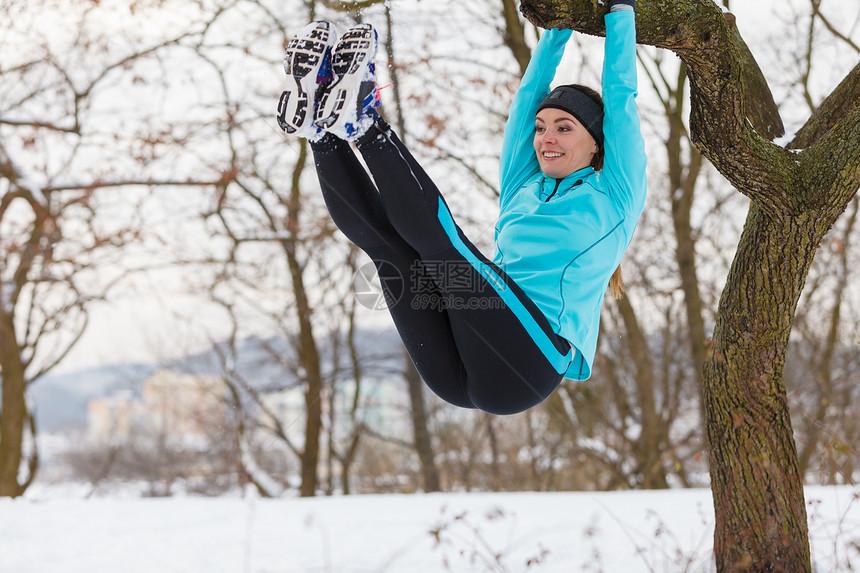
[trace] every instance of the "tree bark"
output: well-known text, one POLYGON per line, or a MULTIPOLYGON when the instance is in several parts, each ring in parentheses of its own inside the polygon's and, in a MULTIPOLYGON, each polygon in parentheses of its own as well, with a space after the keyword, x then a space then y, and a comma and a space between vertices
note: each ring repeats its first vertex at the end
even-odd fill
POLYGON ((493 416, 490 414, 483 414, 486 421, 486 428, 488 436, 488 441, 490 449, 490 469, 491 479, 490 483, 491 491, 496 492, 502 491, 502 483, 500 467, 500 456, 498 438, 493 422, 493 416))
POLYGON ((21 464, 24 429, 27 419, 25 392, 25 375, 11 318, 8 314, 0 310, 0 374, 2 374, 2 405, 0 405, 0 497, 16 497, 23 492, 18 480, 19 469, 21 464))
MULTIPOLYGON (((691 140, 733 186, 751 199, 752 205, 719 306, 712 353, 704 369, 704 400, 709 443, 711 482, 716 510, 715 551, 718 571, 811 571, 804 498, 783 379, 785 353, 796 307, 808 270, 821 239, 860 187, 860 112, 853 103, 840 121, 811 139, 804 150, 795 154, 768 141, 768 126, 754 127, 755 114, 747 114, 746 98, 764 97, 762 90, 750 95, 744 75, 755 74, 758 66, 744 65, 745 52, 737 45, 736 31, 714 3, 704 0, 670 0, 642 4, 637 14, 637 41, 673 50, 688 68, 691 104, 690 124, 691 140)), ((604 7, 586 0, 557 3, 546 0, 523 0, 523 11, 530 20, 543 27, 567 27, 586 33, 602 35, 604 7)))
POLYGON ((713 357, 706 363, 704 395, 710 458, 710 470, 716 517, 715 549, 719 571, 809 571, 810 559, 804 497, 782 375, 793 316, 815 249, 806 239, 810 230, 803 224, 785 224, 766 215, 753 204, 720 304, 714 335, 713 357), (807 248, 784 248, 787 244, 798 247, 805 243, 807 248))
MULTIPOLYGON (((16 320, 15 306, 33 265, 41 253, 40 247, 44 237, 43 229, 47 214, 46 210, 32 198, 30 190, 19 186, 20 175, 4 147, 0 144, 0 176, 10 182, 18 191, 5 193, 0 199, 0 222, 15 198, 27 198, 35 216, 27 241, 21 248, 19 262, 12 275, 12 280, 5 284, 0 282, 0 385, 2 389, 2 403, 0 407, 0 497, 16 497, 22 494, 26 488, 19 483, 18 477, 21 464, 24 432, 28 419, 26 400, 26 365, 22 357, 21 348, 15 328, 16 320)), ((31 469, 30 482, 33 477, 35 466, 31 469)))
MULTIPOLYGON (((341 486, 343 495, 351 494, 350 481, 350 471, 359 451, 364 431, 364 423, 359 418, 359 412, 361 407, 363 370, 356 342, 357 337, 356 328, 355 306, 352 306, 347 314, 348 320, 347 343, 354 383, 353 398, 350 406, 349 415, 351 437, 343 454, 339 454, 334 446, 335 430, 335 404, 330 405, 331 419, 329 434, 331 457, 335 457, 341 462, 341 486)), ((358 250, 355 246, 350 252, 350 269, 354 268, 353 259, 358 250)))

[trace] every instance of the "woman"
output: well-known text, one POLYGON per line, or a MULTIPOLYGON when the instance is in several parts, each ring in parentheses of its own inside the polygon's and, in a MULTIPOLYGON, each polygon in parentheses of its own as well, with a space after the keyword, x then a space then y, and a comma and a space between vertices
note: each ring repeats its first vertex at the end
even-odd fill
POLYGON ((645 200, 645 157, 636 104, 634 0, 609 0, 602 97, 582 86, 561 86, 546 95, 571 31, 551 29, 542 35, 511 108, 502 147, 500 216, 496 232, 496 255, 490 262, 461 232, 437 188, 374 108, 379 105, 374 80, 375 31, 367 24, 349 30, 335 46, 333 25, 312 23, 288 46, 284 67, 295 84, 281 96, 278 119, 283 129, 310 140, 324 197, 332 218, 343 233, 374 260, 389 303, 389 311, 414 364, 430 388, 448 403, 498 414, 516 413, 536 405, 553 392, 563 378, 588 379, 595 351, 601 303, 608 283, 630 241, 645 200), (348 144, 353 141, 374 178, 374 184, 348 144))

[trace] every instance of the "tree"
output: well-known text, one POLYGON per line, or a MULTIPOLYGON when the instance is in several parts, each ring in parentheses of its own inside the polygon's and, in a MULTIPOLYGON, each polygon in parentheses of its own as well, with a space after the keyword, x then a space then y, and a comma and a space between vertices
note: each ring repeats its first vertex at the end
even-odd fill
MULTIPOLYGON (((672 50, 686 63, 690 88, 690 133, 696 147, 737 190, 751 199, 748 216, 720 302, 710 352, 704 368, 704 401, 711 479, 716 515, 715 550, 718 570, 810 571, 811 567, 804 499, 783 378, 785 354, 798 301, 818 245, 860 187, 860 65, 816 109, 792 142, 784 148, 770 141, 774 126, 755 110, 767 94, 750 88, 760 82, 751 55, 741 47, 733 21, 709 0, 675 0, 661 3, 642 3, 637 11, 638 42, 672 50)), ((522 9, 528 19, 543 27, 566 27, 594 35, 604 34, 604 7, 584 1, 559 4, 542 0, 523 0, 522 9)), ((761 108, 773 108, 765 101, 761 108)))
MULTIPOLYGON (((35 415, 27 401, 27 389, 57 365, 79 341, 88 324, 88 310, 93 302, 103 298, 124 272, 117 264, 121 248, 140 238, 139 223, 130 216, 149 190, 162 186, 209 186, 221 176, 205 167, 162 179, 155 175, 169 148, 171 159, 187 158, 179 149, 193 140, 193 124, 158 117, 160 107, 152 106, 144 112, 134 107, 141 99, 167 88, 158 82, 150 83, 138 74, 138 67, 157 62, 168 50, 192 39, 200 31, 193 26, 172 36, 167 31, 154 38, 132 27, 132 19, 114 8, 91 6, 80 3, 48 8, 78 22, 77 34, 54 34, 51 26, 40 26, 43 5, 9 2, 0 7, 0 76, 3 80, 0 90, 0 381, 2 385, 2 411, 0 415, 0 496, 20 496, 33 480, 38 466, 35 415), (103 16, 113 17, 127 31, 121 43, 98 23, 103 16), (115 120, 123 104, 144 118, 140 124, 122 126, 115 120), (24 437, 29 429, 32 449, 24 455, 24 437), (23 464, 29 471, 19 476, 23 464)), ((141 9, 136 24, 150 15, 147 9, 141 9)))

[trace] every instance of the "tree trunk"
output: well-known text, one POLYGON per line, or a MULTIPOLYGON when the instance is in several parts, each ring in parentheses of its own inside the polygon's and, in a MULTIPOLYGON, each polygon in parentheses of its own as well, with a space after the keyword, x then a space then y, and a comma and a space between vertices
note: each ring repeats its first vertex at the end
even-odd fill
POLYGON ((320 438, 322 426, 322 380, 320 359, 311 321, 312 311, 304 284, 303 266, 298 259, 296 248, 300 225, 299 216, 301 197, 299 184, 307 157, 307 142, 301 139, 299 157, 294 168, 288 211, 287 229, 290 235, 283 242, 288 264, 296 306, 297 317, 299 325, 299 362, 303 369, 305 390, 306 421, 305 428, 305 442, 301 457, 301 477, 300 496, 305 497, 314 496, 317 488, 317 468, 319 460, 320 438))
POLYGON ((396 109, 396 121, 397 131, 405 145, 409 145, 408 137, 401 96, 399 76, 399 67, 395 58, 394 47, 394 29, 391 10, 391 2, 385 1, 385 11, 387 31, 385 42, 386 54, 393 93, 396 109))
POLYGON ((419 460, 422 476, 424 492, 436 492, 441 490, 439 473, 435 463, 430 436, 428 429, 426 412, 423 391, 423 381, 404 349, 405 365, 404 376, 407 382, 410 400, 410 406, 414 438, 414 444, 419 460))
POLYGON ((27 419, 24 369, 18 351, 18 345, 11 317, 3 312, 0 316, 0 370, 2 385, 2 406, 0 406, 0 497, 16 497, 23 493, 18 478, 22 455, 24 429, 27 419))
POLYGON ((691 213, 696 185, 703 163, 701 155, 691 144, 686 166, 683 160, 682 141, 687 138, 683 122, 686 76, 685 67, 682 63, 677 83, 670 99, 667 103, 667 119, 669 123, 669 135, 666 146, 669 163, 669 177, 673 223, 676 241, 676 256, 684 299, 691 354, 695 371, 701 372, 706 359, 706 339, 702 305, 696 268, 695 240, 691 223, 691 213))
POLYGON ((770 219, 753 204, 721 301, 714 337, 713 355, 706 365, 704 393, 713 495, 718 524, 715 541, 718 571, 782 571, 787 573, 811 570, 804 497, 782 375, 792 319, 815 249, 808 239, 809 229, 805 225, 770 219))
POLYGON ((499 462, 500 456, 498 442, 498 438, 493 423, 493 416, 489 414, 484 414, 488 436, 491 456, 490 462, 491 478, 491 490, 495 492, 502 492, 502 484, 500 466, 499 462))
POLYGON ((633 308, 628 298, 624 297, 616 301, 627 333, 627 345, 636 368, 635 373, 636 397, 640 413, 641 432, 634 445, 634 453, 639 471, 640 486, 644 489, 664 489, 668 487, 666 472, 661 463, 661 446, 664 442, 665 426, 657 411, 655 397, 657 384, 645 334, 640 327, 633 308))
POLYGON ((525 29, 523 24, 518 15, 516 7, 516 0, 502 0, 503 15, 505 22, 505 27, 503 36, 503 40, 505 44, 511 51, 519 66, 521 75, 525 73, 528 64, 531 58, 531 50, 525 40, 525 29))
MULTIPOLYGON (((331 446, 330 451, 332 457, 336 457, 341 463, 341 485, 343 494, 348 496, 351 492, 350 485, 350 473, 352 465, 356 458, 358 453, 364 428, 364 423, 359 421, 359 410, 361 406, 363 371, 356 342, 356 328, 355 305, 353 305, 348 313, 348 320, 347 345, 349 353, 354 383, 353 398, 349 414, 351 436, 348 447, 343 455, 337 454, 334 447, 335 427, 335 407, 334 402, 330 408, 331 414, 331 421, 329 433, 331 446)), ((354 268, 354 256, 358 251, 358 247, 352 247, 349 255, 350 269, 354 268)))

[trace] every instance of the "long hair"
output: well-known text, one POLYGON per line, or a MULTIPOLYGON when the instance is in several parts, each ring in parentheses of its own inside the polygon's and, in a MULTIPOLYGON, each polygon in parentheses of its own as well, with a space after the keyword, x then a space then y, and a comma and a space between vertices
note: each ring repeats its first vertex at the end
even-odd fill
MULTIPOLYGON (((622 276, 621 268, 619 265, 612 275, 609 282, 609 288, 610 294, 616 299, 622 298, 626 288, 622 276)), ((568 84, 568 86, 581 92, 589 97, 603 109, 603 101, 600 93, 590 87, 579 84, 568 84)), ((604 150, 601 146, 598 151, 593 157, 590 165, 597 171, 603 169, 604 155, 604 150)))
POLYGON ((614 272, 609 281, 609 290, 614 299, 619 299, 623 298, 626 287, 622 277, 621 266, 619 265, 614 272))

